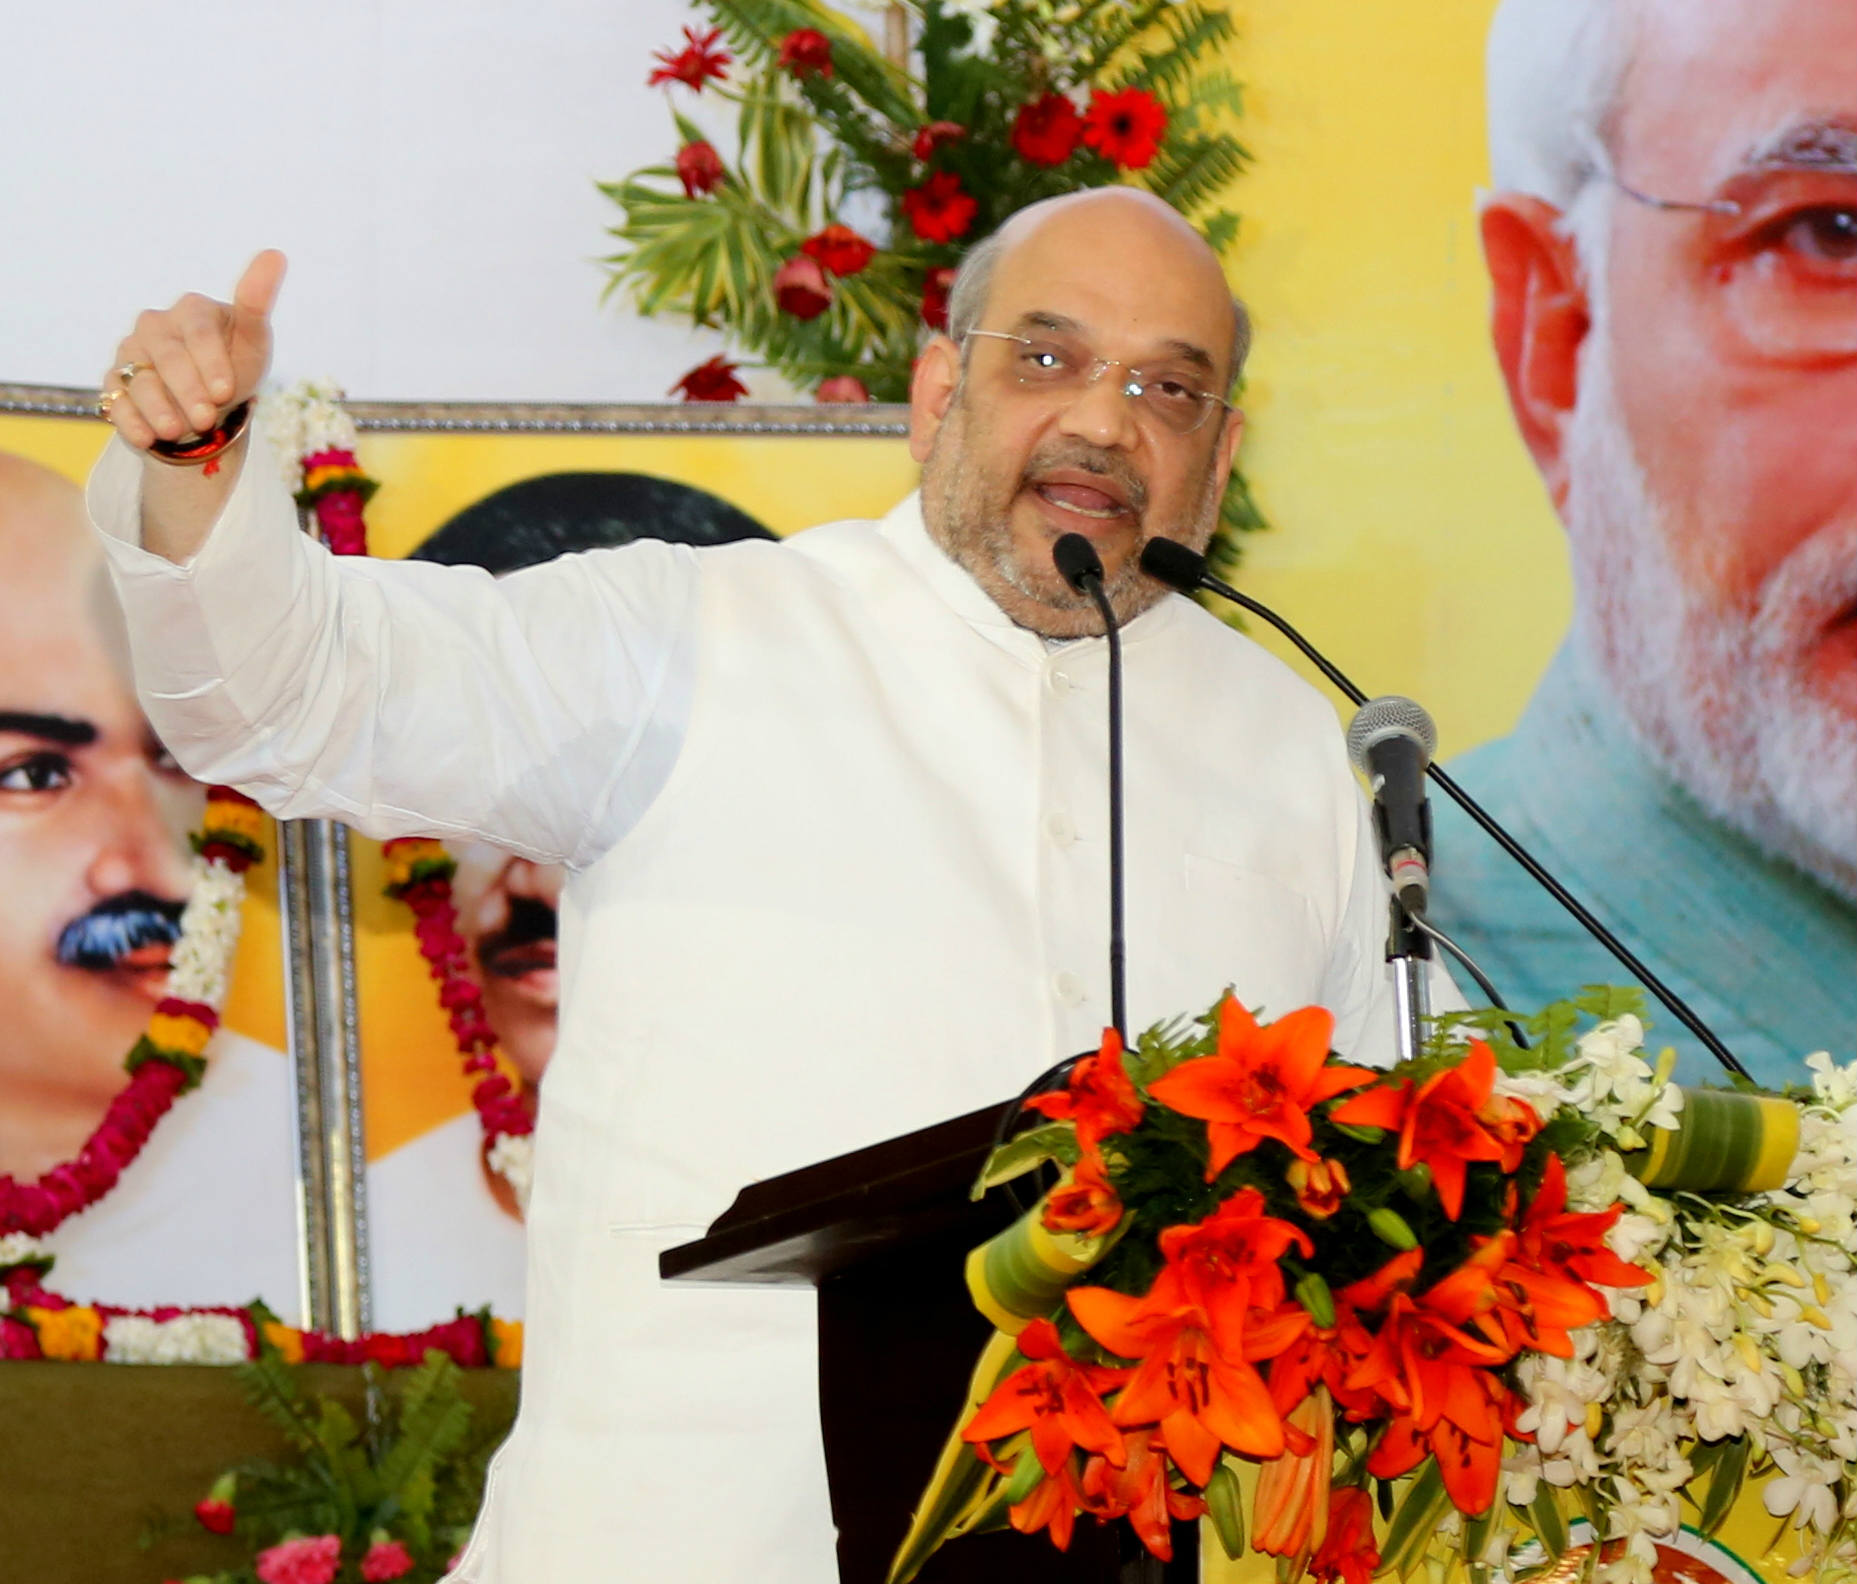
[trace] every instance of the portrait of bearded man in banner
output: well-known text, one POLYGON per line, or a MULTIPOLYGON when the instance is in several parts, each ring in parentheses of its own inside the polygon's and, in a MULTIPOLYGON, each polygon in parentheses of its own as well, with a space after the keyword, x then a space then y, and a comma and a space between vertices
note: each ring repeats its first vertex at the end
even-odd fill
MULTIPOLYGON (((1488 101, 1494 189, 1481 213, 1495 349, 1518 427, 1567 532, 1574 586, 1573 628, 1513 734, 1451 765, 1465 785, 1695 1009, 1761 1082, 1802 1081, 1806 1054, 1857 1055, 1857 316, 1857 9, 1844 0, 1502 0, 1489 38, 1488 101)), ((1519 1005, 1627 974, 1449 805, 1438 807, 1433 912, 1519 1005)), ((1674 1042, 1690 1080, 1717 1075, 1709 1055, 1654 1003, 1655 1043, 1674 1042)))
MULTIPOLYGON (((76 1156, 128 1079, 123 1063, 163 993, 190 886, 189 831, 201 819, 204 791, 180 772, 144 720, 130 685, 125 638, 78 487, 32 461, 0 452, 0 813, 0 1170, 26 1183, 76 1156)), ((299 1313, 299 1277, 292 1080, 285 1055, 222 1027, 211 1041, 203 1084, 178 1099, 110 1193, 48 1236, 57 1263, 48 1284, 73 1299, 133 1306, 242 1303, 260 1295, 287 1319, 299 1313)))
MULTIPOLYGON (((424 1326, 458 1306, 489 1304, 498 1316, 521 1316, 524 1248, 514 1190, 487 1163, 479 1118, 469 1109, 369 1164, 367 1186, 374 1325, 390 1329, 424 1326)), ((753 518, 701 489, 641 474, 584 472, 545 475, 506 486, 455 515, 425 539, 409 558, 477 567, 499 577, 566 555, 652 538, 695 546, 774 536, 753 518)), ((559 985, 556 957, 557 910, 565 872, 481 843, 451 840, 446 849, 457 866, 451 895, 487 1019, 526 1090, 539 1096, 556 1037, 559 985)))

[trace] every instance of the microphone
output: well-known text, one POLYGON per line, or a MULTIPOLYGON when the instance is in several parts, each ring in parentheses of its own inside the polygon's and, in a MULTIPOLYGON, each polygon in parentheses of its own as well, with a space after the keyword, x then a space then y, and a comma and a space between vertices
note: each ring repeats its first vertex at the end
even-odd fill
MULTIPOLYGON (((1748 1079, 1747 1070, 1689 1006, 1564 887, 1505 828, 1434 762, 1423 771, 1595 940, 1686 1027, 1729 1073, 1748 1079)), ((1367 695, 1281 616, 1208 573, 1206 557, 1176 542, 1156 537, 1147 541, 1140 556, 1141 571, 1178 592, 1189 595, 1203 588, 1256 615, 1288 639, 1345 697, 1358 706, 1367 703, 1367 695)), ((1503 1005, 1482 973, 1457 946, 1421 918, 1414 922, 1462 961, 1497 1007, 1503 1005)))
MULTIPOLYGON (((1058 537, 1053 546, 1052 555, 1055 568, 1076 593, 1091 594, 1102 589, 1104 569, 1098 552, 1087 537, 1079 533, 1068 533, 1058 537), (1089 586, 1093 581, 1095 590, 1089 586)), ((1107 619, 1113 626, 1113 615, 1107 619)))
POLYGON ((1052 546, 1053 565, 1069 586, 1093 601, 1103 621, 1108 648, 1108 721, 1111 1023, 1122 1037, 1127 1039, 1123 839, 1124 816, 1123 805, 1122 659, 1118 623, 1104 587, 1104 570, 1098 551, 1085 535, 1069 532, 1059 537, 1052 546))
POLYGON ((1384 863, 1399 903, 1410 915, 1424 914, 1428 900, 1432 824, 1424 787, 1425 773, 1437 744, 1436 727, 1426 711, 1411 699, 1383 695, 1359 709, 1346 733, 1350 759, 1371 786, 1384 863))

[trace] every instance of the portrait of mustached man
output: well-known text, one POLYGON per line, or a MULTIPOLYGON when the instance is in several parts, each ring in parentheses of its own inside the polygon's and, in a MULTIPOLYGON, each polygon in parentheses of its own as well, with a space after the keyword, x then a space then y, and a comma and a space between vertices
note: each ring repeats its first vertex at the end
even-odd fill
MULTIPOLYGON (((128 1079, 122 1063, 162 994, 192 876, 186 835, 203 811, 203 790, 178 769, 146 723, 131 688, 125 638, 77 486, 33 462, 0 452, 0 822, 0 1171, 28 1182, 76 1156, 128 1079)), ((223 1028, 212 1041, 202 1086, 179 1099, 111 1193, 48 1237, 57 1262, 48 1286, 75 1299, 133 1306, 242 1302, 260 1294, 283 1316, 299 1307, 294 1138, 288 1064, 283 1054, 223 1028)))

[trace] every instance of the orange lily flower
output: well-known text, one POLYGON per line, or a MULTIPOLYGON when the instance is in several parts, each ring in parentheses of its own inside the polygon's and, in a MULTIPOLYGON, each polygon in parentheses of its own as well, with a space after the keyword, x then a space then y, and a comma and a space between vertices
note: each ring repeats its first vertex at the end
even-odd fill
POLYGON ((1287 1450, 1284 1455, 1263 1465, 1257 1483, 1254 1504, 1252 1544, 1257 1551, 1284 1557, 1304 1556, 1324 1542, 1328 1520, 1334 1455, 1334 1408, 1326 1390, 1318 1385, 1294 1410, 1288 1423, 1303 1434, 1304 1450, 1287 1450))
MULTIPOLYGON (((1158 1426, 1172 1458, 1195 1484, 1205 1485, 1223 1445, 1255 1457, 1278 1457, 1286 1446, 1283 1423, 1263 1382, 1244 1351, 1244 1334, 1227 1334, 1228 1349, 1215 1339, 1213 1317, 1186 1296, 1177 1270, 1165 1268, 1146 1297, 1135 1298, 1100 1287, 1073 1288, 1066 1296, 1073 1314, 1088 1333, 1117 1356, 1141 1360, 1131 1380, 1111 1407, 1111 1418, 1124 1427, 1158 1426)), ((1292 1334, 1279 1324, 1270 1329, 1266 1342, 1286 1346, 1292 1334)))
POLYGON ((1173 1557, 1170 1520, 1198 1518, 1206 1509, 1202 1498, 1173 1488, 1169 1478, 1165 1444, 1157 1430, 1131 1431, 1126 1440, 1129 1458, 1121 1470, 1099 1457, 1087 1460, 1081 1482, 1085 1510, 1106 1520, 1126 1516, 1139 1539, 1151 1553, 1165 1562, 1173 1557))
POLYGON ((1299 1208, 1314 1220, 1328 1220, 1340 1209, 1352 1187, 1348 1173, 1340 1161, 1326 1158, 1309 1160, 1299 1157, 1290 1162, 1284 1177, 1295 1196, 1299 1208))
POLYGON ((1236 1357, 1244 1345, 1232 1340, 1245 1330, 1251 1310, 1276 1310, 1283 1302, 1285 1288, 1280 1259, 1293 1248, 1306 1258, 1314 1251, 1309 1237, 1292 1223, 1264 1214, 1266 1202, 1258 1188, 1247 1186, 1234 1193, 1200 1223, 1167 1228, 1159 1236, 1159 1247, 1167 1268, 1177 1274, 1187 1299, 1211 1315, 1222 1344, 1236 1357))
POLYGON ((1009 1507, 1009 1519, 1013 1528, 1023 1533, 1032 1534, 1048 1528, 1052 1543, 1060 1550, 1067 1550, 1074 1530, 1076 1517, 1082 1502, 1082 1495, 1070 1463, 1067 1459, 1058 1469, 1040 1482, 1024 1500, 1009 1507))
POLYGON ((1377 1087, 1343 1101, 1331 1114, 1336 1122, 1381 1128, 1399 1134, 1397 1164, 1402 1171, 1422 1161, 1428 1167, 1441 1204, 1449 1218, 1456 1221, 1461 1211, 1468 1162, 1498 1161, 1510 1174, 1520 1168, 1525 1142, 1517 1137, 1516 1118, 1503 1107, 1495 1132, 1485 1122, 1497 1071, 1494 1055, 1487 1043, 1477 1041, 1461 1064, 1441 1071, 1416 1088, 1409 1080, 1377 1087))
POLYGON ((1504 1427, 1513 1421, 1509 1391, 1493 1370, 1514 1355, 1512 1347, 1491 1344, 1453 1324, 1445 1315, 1423 1308, 1403 1294, 1396 1294, 1369 1356, 1348 1380, 1351 1388, 1376 1390, 1395 1411, 1366 1466, 1378 1478, 1394 1478, 1418 1465, 1428 1451, 1437 1458, 1448 1494, 1461 1511, 1475 1516, 1489 1509, 1500 1473, 1504 1427))
POLYGON ((1106 1235, 1118 1225, 1123 1215, 1123 1205, 1106 1176, 1106 1165, 1100 1153, 1092 1150, 1085 1153, 1071 1173, 1070 1181, 1052 1191, 1046 1201, 1042 1222, 1048 1230, 1098 1236, 1106 1235))
POLYGON ((1465 1262, 1431 1288, 1421 1300, 1424 1307, 1445 1317, 1453 1325, 1473 1329, 1493 1345, 1506 1346, 1512 1354, 1528 1348, 1566 1358, 1574 1355, 1570 1332, 1605 1318, 1610 1311, 1601 1294, 1581 1281, 1558 1272, 1537 1270, 1517 1261, 1519 1239, 1514 1232, 1504 1232, 1492 1238, 1475 1240, 1465 1262))
POLYGON ((1356 1485, 1336 1488, 1331 1494, 1327 1534, 1310 1561, 1311 1584, 1369 1584, 1379 1567, 1380 1554, 1375 1543, 1372 1502, 1367 1490, 1356 1485))
POLYGON ((1065 1090, 1030 1097, 1025 1106, 1055 1120, 1073 1121, 1081 1147, 1086 1154, 1093 1152, 1105 1137, 1133 1129, 1141 1119, 1145 1107, 1123 1064, 1124 1045, 1117 1029, 1106 1028, 1098 1053, 1082 1058, 1072 1070, 1065 1090))
POLYGON ((1517 1228, 1518 1240, 1517 1263, 1534 1271, 1610 1287, 1644 1286, 1652 1280, 1648 1272, 1614 1255, 1605 1238, 1624 1211, 1619 1203, 1604 1212, 1566 1214, 1566 1177, 1560 1157, 1550 1153, 1540 1187, 1517 1228))
POLYGON ((1034 1453, 1048 1476, 1055 1476, 1077 1446, 1101 1455, 1117 1465, 1124 1461, 1123 1437, 1110 1418, 1099 1394, 1121 1385, 1129 1371, 1077 1363, 1064 1352, 1055 1326, 1045 1318, 1028 1323, 1017 1339, 1018 1350, 1032 1361, 1000 1382, 961 1433, 964 1440, 976 1445, 983 1459, 993 1461, 985 1444, 1029 1428, 1034 1453))
POLYGON ((1213 1180, 1231 1160, 1268 1139, 1278 1140, 1303 1159, 1313 1159, 1308 1109, 1371 1081, 1375 1075, 1367 1069, 1327 1065, 1333 1028, 1333 1015, 1318 1007, 1303 1008, 1262 1027, 1229 992, 1219 1008, 1219 1042, 1214 1055, 1183 1063, 1148 1087, 1151 1095, 1178 1112, 1206 1120, 1211 1151, 1206 1180, 1213 1180))

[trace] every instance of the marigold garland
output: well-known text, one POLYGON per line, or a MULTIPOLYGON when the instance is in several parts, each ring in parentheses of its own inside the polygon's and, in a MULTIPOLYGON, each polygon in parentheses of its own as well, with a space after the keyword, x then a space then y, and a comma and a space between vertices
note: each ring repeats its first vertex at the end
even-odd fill
POLYGON ((409 1333, 374 1332, 351 1340, 281 1322, 264 1305, 132 1308, 103 1304, 79 1304, 46 1289, 42 1282, 52 1258, 34 1239, 15 1234, 0 1239, 0 1359, 29 1359, 73 1362, 239 1364, 273 1353, 287 1363, 375 1364, 389 1368, 411 1368, 435 1348, 463 1367, 519 1368, 522 1355, 522 1325, 479 1311, 409 1333))

